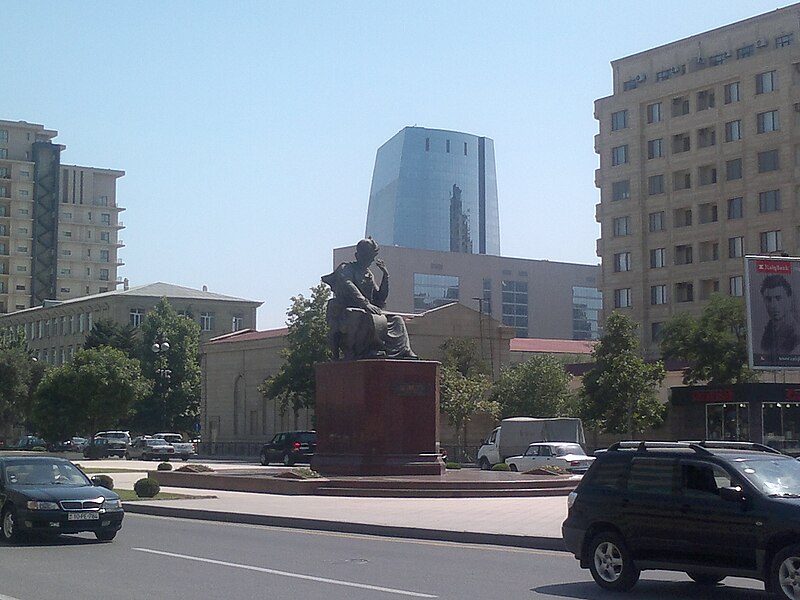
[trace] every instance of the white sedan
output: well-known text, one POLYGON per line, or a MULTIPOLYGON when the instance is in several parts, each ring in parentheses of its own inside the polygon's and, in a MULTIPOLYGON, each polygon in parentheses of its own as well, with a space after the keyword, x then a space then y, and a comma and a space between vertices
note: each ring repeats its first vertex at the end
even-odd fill
POLYGON ((595 458, 586 455, 582 447, 578 443, 560 442, 542 442, 530 444, 523 455, 510 457, 505 460, 512 471, 526 472, 533 469, 550 466, 559 467, 570 473, 577 474, 585 473, 595 458))

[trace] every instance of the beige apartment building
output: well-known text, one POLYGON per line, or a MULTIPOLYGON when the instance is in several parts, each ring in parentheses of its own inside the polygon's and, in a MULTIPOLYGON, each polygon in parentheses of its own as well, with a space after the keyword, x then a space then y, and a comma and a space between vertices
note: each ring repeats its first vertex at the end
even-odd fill
POLYGON ((604 297, 604 314, 621 309, 641 325, 642 344, 650 357, 658 354, 659 333, 663 323, 680 310, 698 313, 714 292, 743 296, 743 258, 745 254, 800 254, 800 137, 800 4, 796 4, 612 62, 613 95, 595 101, 595 117, 600 124, 594 147, 601 160, 595 179, 601 195, 595 216, 602 227, 596 250, 603 263, 600 284, 604 297))
MULTIPOLYGON (((476 310, 514 329, 516 337, 563 339, 598 339, 602 299, 598 286, 600 266, 469 253, 439 251, 393 246, 381 246, 379 256, 385 263, 390 274, 390 291, 387 303, 387 310, 404 313, 419 313, 454 302, 476 310)), ((334 249, 334 265, 354 260, 355 246, 334 249)), ((372 270, 377 282, 381 281, 380 271, 373 265, 372 270)))
POLYGON ((52 142, 58 133, 31 122, 0 120, 0 314, 39 306, 46 300, 63 300, 114 290, 118 283, 117 268, 123 264, 118 258, 118 249, 124 245, 117 234, 124 227, 118 215, 123 209, 116 202, 116 180, 124 175, 123 171, 61 164, 61 153, 65 146, 52 142))

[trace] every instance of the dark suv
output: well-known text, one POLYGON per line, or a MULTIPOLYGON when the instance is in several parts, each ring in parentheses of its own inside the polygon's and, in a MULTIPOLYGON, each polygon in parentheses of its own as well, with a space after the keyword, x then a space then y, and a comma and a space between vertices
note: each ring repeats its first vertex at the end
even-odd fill
POLYGON ((728 575, 762 580, 767 590, 781 598, 800 599, 800 462, 769 447, 751 443, 711 442, 620 442, 599 455, 568 500, 568 515, 561 528, 566 546, 602 588, 623 592, 634 586, 642 570, 655 569, 682 571, 699 584, 715 585, 728 575))
POLYGON ((260 461, 262 465, 267 465, 272 462, 280 462, 287 466, 293 465, 297 462, 309 462, 316 449, 316 431, 293 431, 276 433, 270 442, 263 445, 260 454, 260 461))

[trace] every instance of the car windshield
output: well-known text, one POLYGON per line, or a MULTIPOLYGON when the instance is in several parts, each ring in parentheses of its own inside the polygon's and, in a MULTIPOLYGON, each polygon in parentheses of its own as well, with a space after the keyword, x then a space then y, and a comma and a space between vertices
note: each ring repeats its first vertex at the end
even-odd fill
POLYGON ((42 486, 53 485, 91 485, 86 477, 79 469, 69 462, 53 462, 41 461, 19 462, 15 461, 5 467, 4 476, 4 481, 9 484, 42 486))
POLYGON ((559 446, 554 447, 554 452, 556 456, 575 455, 583 455, 585 454, 582 448, 579 444, 569 444, 565 445, 559 446))
POLYGON ((766 494, 773 496, 792 497, 800 497, 800 462, 789 457, 768 458, 739 460, 734 463, 740 473, 755 486, 766 494))

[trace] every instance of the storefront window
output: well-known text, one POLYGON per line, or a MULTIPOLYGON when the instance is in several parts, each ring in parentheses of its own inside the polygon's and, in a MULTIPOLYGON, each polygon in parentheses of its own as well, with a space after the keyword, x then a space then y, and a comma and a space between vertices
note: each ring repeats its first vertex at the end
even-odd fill
POLYGON ((777 449, 794 455, 800 453, 800 402, 764 402, 762 406, 763 442, 768 445, 777 449))
POLYGON ((711 440, 738 441, 750 441, 748 410, 748 405, 744 403, 729 403, 713 403, 706 405, 706 439, 711 440))

